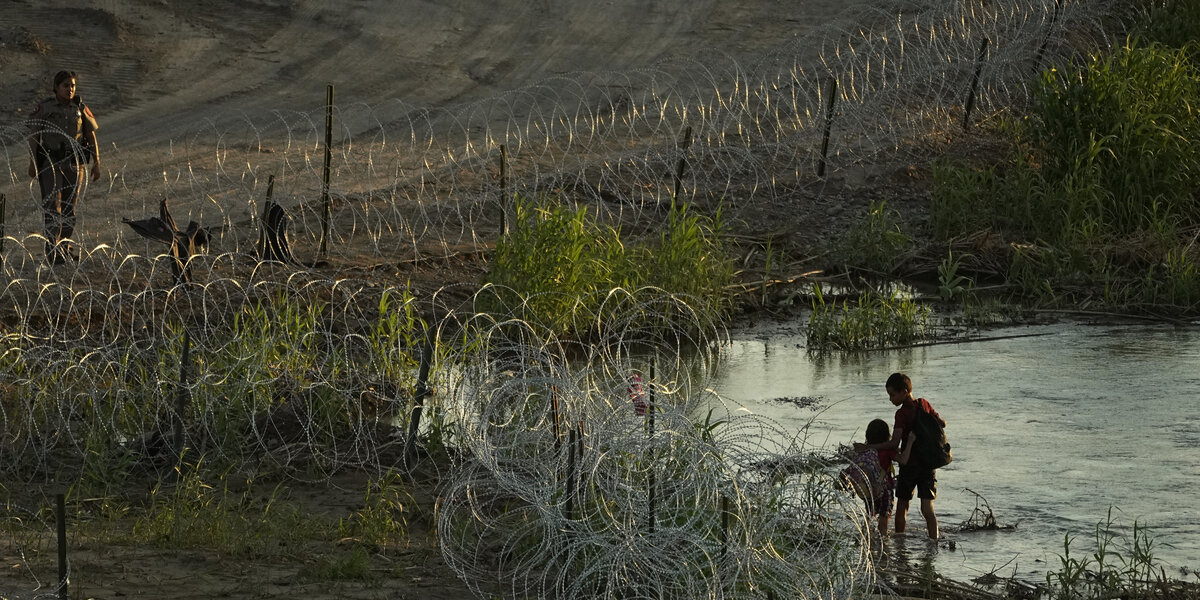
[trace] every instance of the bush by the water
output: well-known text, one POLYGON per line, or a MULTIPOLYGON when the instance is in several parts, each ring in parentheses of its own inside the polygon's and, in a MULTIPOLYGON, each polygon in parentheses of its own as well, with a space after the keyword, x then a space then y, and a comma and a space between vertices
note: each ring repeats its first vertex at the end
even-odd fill
POLYGON ((630 241, 619 228, 599 222, 585 207, 571 208, 551 197, 527 198, 518 196, 514 201, 515 217, 513 230, 498 241, 486 281, 490 286, 491 311, 507 314, 523 314, 556 334, 581 334, 597 326, 602 306, 611 290, 648 291, 687 297, 692 308, 714 316, 726 313, 731 303, 727 289, 734 271, 722 243, 720 214, 711 219, 674 203, 657 239, 630 241))
POLYGON ((1009 276, 1027 292, 1049 298, 1068 288, 1117 308, 1150 303, 1186 310, 1200 306, 1200 279, 1196 267, 1200 252, 1193 242, 1200 223, 1200 154, 1199 71, 1188 49, 1130 39, 1123 45, 1080 66, 1053 67, 1043 73, 1028 117, 1004 128, 1014 141, 1012 158, 990 167, 944 163, 936 167, 931 228, 943 241, 966 233, 991 229, 1015 244, 1009 276))
POLYGON ((930 308, 893 291, 889 296, 879 292, 870 292, 860 295, 855 302, 827 302, 819 287, 814 287, 814 296, 807 334, 807 346, 811 351, 840 350, 863 350, 910 344, 924 339, 930 331, 930 308))

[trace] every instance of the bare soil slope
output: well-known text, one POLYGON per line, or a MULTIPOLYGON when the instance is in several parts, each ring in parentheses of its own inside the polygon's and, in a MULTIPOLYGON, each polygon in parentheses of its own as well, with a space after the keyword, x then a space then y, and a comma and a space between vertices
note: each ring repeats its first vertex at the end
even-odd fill
POLYGON ((373 104, 398 99, 415 106, 436 106, 478 99, 568 72, 642 69, 665 59, 716 50, 744 60, 806 32, 861 2, 828 0, 793 3, 752 0, 734 3, 711 0, 649 3, 626 0, 579 2, 536 0, 460 0, 452 2, 363 0, 335 3, 312 0, 206 0, 199 2, 134 0, 115 2, 5 0, 0 35, 0 108, 9 123, 49 91, 49 77, 61 67, 81 73, 80 92, 102 118, 105 142, 120 146, 157 148, 209 121, 219 123, 276 110, 314 110, 323 106, 325 84, 335 84, 340 101, 373 104))

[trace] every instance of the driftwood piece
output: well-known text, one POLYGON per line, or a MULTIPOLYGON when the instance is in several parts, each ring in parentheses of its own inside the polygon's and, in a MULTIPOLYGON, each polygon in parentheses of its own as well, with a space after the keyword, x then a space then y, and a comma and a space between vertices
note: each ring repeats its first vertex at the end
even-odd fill
POLYGON ((261 227, 258 246, 259 257, 263 261, 271 261, 292 264, 296 263, 291 251, 288 233, 290 218, 285 210, 278 203, 268 200, 265 205, 261 220, 261 227))
POLYGON ((965 491, 974 495, 976 500, 976 504, 971 514, 960 526, 959 532, 1008 530, 1017 528, 1017 523, 1000 526, 997 522, 993 511, 985 497, 969 488, 964 488, 965 491))
POLYGON ((190 221, 187 228, 181 232, 168 209, 167 199, 163 198, 160 203, 159 215, 137 220, 123 218, 122 222, 126 224, 136 233, 148 239, 169 245, 168 255, 171 259, 172 271, 176 284, 192 282, 190 264, 193 257, 209 247, 211 236, 209 230, 194 221, 190 221))

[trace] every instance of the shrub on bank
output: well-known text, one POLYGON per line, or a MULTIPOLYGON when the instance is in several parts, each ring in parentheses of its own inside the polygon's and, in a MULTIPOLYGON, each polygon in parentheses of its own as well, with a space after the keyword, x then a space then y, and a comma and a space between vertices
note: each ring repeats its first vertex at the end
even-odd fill
POLYGON ((558 335, 583 334, 602 323, 602 307, 611 291, 618 289, 633 290, 635 295, 661 293, 688 298, 694 309, 709 315, 723 314, 729 307, 728 285, 732 280, 732 267, 720 237, 720 216, 711 219, 691 211, 687 206, 673 205, 657 239, 633 242, 617 228, 600 222, 583 207, 573 209, 552 198, 516 198, 514 230, 499 239, 485 283, 490 285, 482 296, 484 310, 498 314, 522 314, 558 335))
POLYGON ((870 292, 859 296, 854 304, 847 300, 840 303, 826 301, 819 287, 814 286, 814 296, 807 334, 807 347, 814 352, 833 350, 856 351, 906 345, 921 341, 928 336, 930 328, 930 308, 896 292, 886 295, 879 292, 870 292))
POLYGON ((1067 299, 1080 294, 1118 308, 1164 303, 1184 312, 1200 306, 1200 278, 1195 275, 1200 251, 1191 243, 1200 221, 1200 146, 1194 142, 1200 137, 1200 88, 1195 84, 1200 72, 1187 49, 1130 39, 1126 44, 1079 67, 1052 68, 1042 74, 1028 117, 1008 129, 1014 141, 1012 158, 989 167, 944 163, 936 167, 931 222, 935 236, 944 240, 975 231, 992 230, 1027 250, 1013 253, 1011 279, 1021 279, 1023 291, 1067 299), (1046 295, 1044 291, 1066 289, 1073 293, 1046 295))

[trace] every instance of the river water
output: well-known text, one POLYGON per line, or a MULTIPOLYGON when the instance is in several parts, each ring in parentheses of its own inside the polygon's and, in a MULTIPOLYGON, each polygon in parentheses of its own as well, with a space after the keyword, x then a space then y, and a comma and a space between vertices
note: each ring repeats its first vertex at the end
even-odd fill
MULTIPOLYGON (((1200 330, 1153 326, 1059 324, 987 331, 984 337, 1025 336, 815 359, 806 352, 801 325, 734 330, 714 382, 714 389, 729 402, 793 428, 810 427, 810 439, 831 447, 863 438, 867 421, 879 417, 892 424, 894 409, 884 393, 884 382, 891 372, 905 372, 913 379, 915 395, 926 397, 948 422, 947 435, 953 447, 954 463, 939 471, 936 510, 946 541, 931 545, 922 540, 924 524, 914 499, 908 536, 894 540, 944 576, 964 581, 994 571, 999 576, 1043 582, 1045 571, 1059 568, 1066 533, 1072 535, 1071 557, 1085 557, 1095 550, 1095 527, 1112 513, 1115 532, 1128 537, 1135 522, 1147 528, 1155 543, 1152 551, 1170 576, 1193 581, 1200 566, 1200 363, 1200 330), (987 500, 1000 526, 1017 525, 1014 529, 980 532, 958 531, 978 504, 970 489, 987 500), (787 400, 817 398, 815 406, 787 400)), ((1109 548, 1125 551, 1128 545, 1119 541, 1109 548)))

